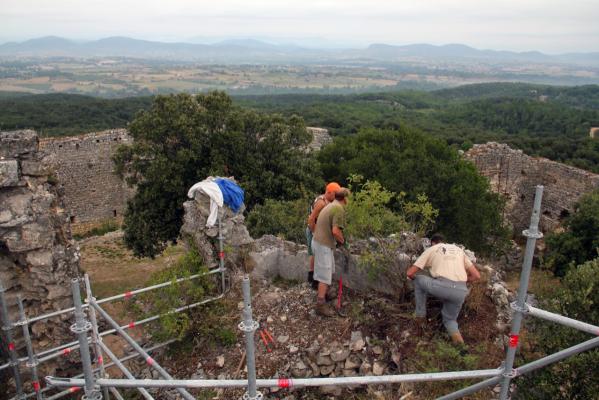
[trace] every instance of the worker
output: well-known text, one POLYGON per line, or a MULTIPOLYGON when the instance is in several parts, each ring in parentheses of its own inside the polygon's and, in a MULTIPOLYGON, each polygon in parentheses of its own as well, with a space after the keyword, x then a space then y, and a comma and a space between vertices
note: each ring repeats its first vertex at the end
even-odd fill
POLYGON ((443 323, 449 335, 454 343, 465 344, 459 329, 457 319, 464 301, 469 291, 466 283, 480 279, 480 274, 476 267, 461 248, 453 244, 446 244, 442 235, 436 234, 431 237, 431 247, 425 250, 411 267, 406 272, 407 278, 414 281, 415 301, 415 313, 418 324, 423 327, 426 322, 426 306, 427 296, 430 295, 442 301, 442 313, 443 323), (430 276, 416 273, 430 266, 430 276))
POLYGON ((312 203, 309 211, 309 215, 307 221, 306 232, 305 230, 307 240, 309 260, 309 266, 308 281, 315 290, 318 286, 318 282, 313 280, 314 268, 314 257, 311 245, 312 243, 313 232, 315 228, 318 217, 323 208, 335 199, 335 193, 342 188, 337 182, 329 182, 325 188, 325 193, 318 196, 315 199, 312 203))
POLYGON ((316 310, 317 314, 328 317, 335 315, 336 311, 326 302, 326 298, 328 289, 332 282, 332 277, 335 267, 334 256, 334 252, 337 245, 344 245, 346 240, 343 234, 343 229, 345 225, 345 208, 348 202, 349 190, 344 187, 335 192, 335 200, 323 208, 318 217, 314 231, 312 242, 312 249, 314 253, 314 280, 318 282, 317 301, 316 310))

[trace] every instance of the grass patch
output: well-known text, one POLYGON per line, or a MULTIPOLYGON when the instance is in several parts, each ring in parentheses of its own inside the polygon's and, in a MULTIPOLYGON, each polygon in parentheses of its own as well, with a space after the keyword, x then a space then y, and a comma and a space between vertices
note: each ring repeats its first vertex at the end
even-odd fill
POLYGON ((94 236, 101 236, 107 233, 119 230, 121 227, 119 223, 113 220, 106 220, 99 226, 93 228, 85 232, 77 234, 73 234, 73 238, 76 240, 80 240, 86 238, 94 236))

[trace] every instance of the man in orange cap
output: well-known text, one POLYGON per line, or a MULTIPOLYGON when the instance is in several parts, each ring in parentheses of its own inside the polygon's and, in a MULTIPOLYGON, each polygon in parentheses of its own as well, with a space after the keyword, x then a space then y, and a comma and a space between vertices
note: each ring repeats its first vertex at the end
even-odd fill
POLYGON ((311 206, 309 216, 307 220, 306 236, 308 247, 308 252, 310 259, 310 269, 308 275, 308 280, 315 290, 318 286, 318 282, 314 281, 313 277, 314 271, 314 256, 312 250, 312 241, 314 229, 315 229, 318 217, 323 208, 334 200, 336 192, 340 190, 341 186, 335 182, 329 182, 325 188, 325 193, 316 197, 311 206))

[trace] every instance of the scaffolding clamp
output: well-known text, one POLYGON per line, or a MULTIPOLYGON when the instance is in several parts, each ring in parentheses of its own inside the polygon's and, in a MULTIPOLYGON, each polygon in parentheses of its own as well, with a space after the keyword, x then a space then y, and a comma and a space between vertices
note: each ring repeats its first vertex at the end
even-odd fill
POLYGON ((528 313, 529 309, 528 308, 528 304, 525 303, 523 307, 518 306, 517 302, 514 302, 510 303, 510 308, 515 311, 518 312, 525 314, 528 313))
POLYGON ((238 327, 241 331, 246 332, 253 332, 257 330, 259 326, 259 323, 256 321, 251 321, 247 326, 245 321, 243 321, 238 324, 238 327))
POLYGON ((87 321, 84 321, 84 323, 81 327, 76 323, 72 324, 70 328, 71 332, 75 333, 76 334, 85 333, 91 330, 92 326, 91 322, 87 321))
POLYGON ((263 394, 260 392, 256 392, 256 395, 252 397, 250 396, 248 392, 247 392, 242 396, 242 400, 262 400, 263 398, 263 394))
POLYGON ((98 387, 95 387, 94 390, 93 390, 87 394, 82 395, 81 399, 84 400, 102 400, 102 394, 98 387))
POLYGON ((503 372, 502 375, 504 378, 508 378, 512 379, 517 377, 518 376, 518 372, 517 369, 512 369, 508 372, 503 372))
POLYGON ((532 229, 527 229, 522 232, 522 235, 528 238, 540 239, 544 236, 542 232, 537 229, 531 230, 532 229))

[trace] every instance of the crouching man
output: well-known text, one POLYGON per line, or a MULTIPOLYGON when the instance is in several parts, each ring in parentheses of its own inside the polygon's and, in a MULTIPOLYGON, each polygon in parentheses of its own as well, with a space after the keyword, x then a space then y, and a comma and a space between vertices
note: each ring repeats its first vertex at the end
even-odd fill
POLYGON ((426 303, 428 294, 442 301, 443 305, 442 310, 443 323, 453 342, 463 344, 464 341, 458 327, 457 319, 464 301, 468 293, 466 282, 472 282, 480 279, 480 274, 473 263, 469 259, 461 248, 455 245, 445 243, 442 235, 436 234, 431 237, 431 247, 425 250, 412 266, 407 271, 407 277, 414 281, 415 299, 415 315, 421 325, 426 319, 426 303), (424 274, 416 274, 421 270, 430 266, 430 277, 424 274))

